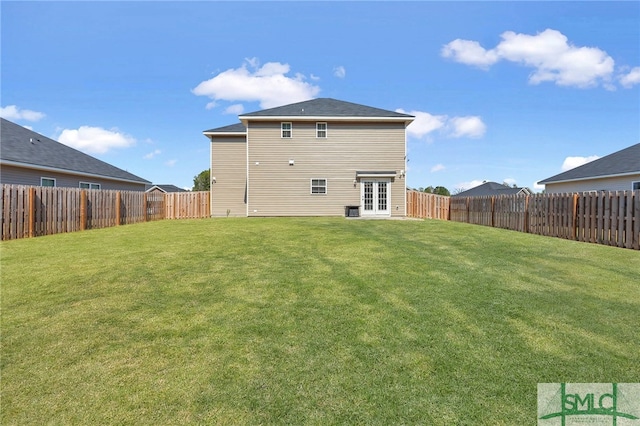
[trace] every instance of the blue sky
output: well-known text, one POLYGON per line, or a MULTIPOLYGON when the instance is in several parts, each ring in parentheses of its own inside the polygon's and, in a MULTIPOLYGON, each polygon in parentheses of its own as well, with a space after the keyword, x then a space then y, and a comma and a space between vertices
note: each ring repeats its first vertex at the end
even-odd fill
POLYGON ((539 190, 535 183, 571 167, 640 142, 640 2, 85 2, 1 2, 1 115, 153 182, 191 188, 194 176, 209 166, 209 144, 201 131, 237 122, 237 114, 318 97, 327 97, 413 114, 418 118, 408 129, 407 185, 412 187, 445 186, 452 192, 486 181, 506 182, 539 190))

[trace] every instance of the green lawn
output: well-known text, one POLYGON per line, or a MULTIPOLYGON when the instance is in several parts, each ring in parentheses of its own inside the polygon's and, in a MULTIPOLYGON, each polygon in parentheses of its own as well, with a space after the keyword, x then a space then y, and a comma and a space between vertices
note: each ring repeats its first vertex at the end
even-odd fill
POLYGON ((443 221, 368 221, 331 218, 229 219, 156 222, 1 243, 1 424, 152 424, 356 424, 493 425, 536 424, 537 382, 638 382, 640 378, 640 252, 443 221))

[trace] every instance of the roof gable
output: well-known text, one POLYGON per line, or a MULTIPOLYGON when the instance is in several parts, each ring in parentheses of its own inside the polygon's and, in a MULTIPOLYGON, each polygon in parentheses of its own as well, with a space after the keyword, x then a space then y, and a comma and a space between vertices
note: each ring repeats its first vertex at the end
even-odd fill
POLYGON ((149 192, 153 191, 157 189, 164 193, 183 192, 188 192, 184 189, 171 184, 156 184, 151 187, 144 192, 149 192))
POLYGON ((240 115, 240 118, 277 117, 290 117, 294 118, 303 117, 343 117, 366 118, 391 118, 413 120, 414 117, 410 115, 367 106, 338 100, 330 98, 319 98, 310 100, 282 106, 240 115))
POLYGON ((537 183, 543 184, 566 181, 587 179, 620 175, 640 173, 640 143, 613 153, 575 168, 543 180, 537 183))
POLYGON ((151 182, 81 152, 75 149, 0 117, 1 122, 0 137, 1 141, 0 158, 2 162, 10 162, 23 165, 24 167, 45 168, 57 169, 63 172, 88 174, 105 178, 146 184, 151 182))

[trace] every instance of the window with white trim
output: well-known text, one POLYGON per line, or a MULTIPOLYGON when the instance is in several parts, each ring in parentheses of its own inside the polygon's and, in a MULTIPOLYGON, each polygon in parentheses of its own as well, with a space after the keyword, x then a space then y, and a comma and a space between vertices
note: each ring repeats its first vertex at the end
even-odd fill
POLYGON ((292 136, 292 123, 290 122, 282 122, 281 125, 281 137, 284 138, 291 138, 292 136))
POLYGON ((55 187, 56 185, 56 180, 55 178, 51 178, 41 177, 40 186, 47 187, 55 187))
POLYGON ((319 138, 326 138, 327 136, 327 123, 325 122, 317 122, 316 125, 316 137, 319 138))
POLYGON ((311 194, 314 195, 322 195, 327 194, 327 179, 311 179, 311 194))
POLYGON ((632 189, 635 190, 640 190, 640 181, 634 181, 636 182, 632 182, 632 189))
POLYGON ((101 189, 101 185, 97 183, 84 182, 80 182, 78 186, 82 189, 101 189))

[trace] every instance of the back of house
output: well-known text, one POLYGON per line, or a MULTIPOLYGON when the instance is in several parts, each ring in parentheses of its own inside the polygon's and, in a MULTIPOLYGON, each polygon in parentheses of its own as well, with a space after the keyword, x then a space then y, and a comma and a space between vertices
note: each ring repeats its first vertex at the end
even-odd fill
POLYGON ((382 217, 401 217, 406 215, 406 127, 415 118, 409 115, 327 98, 321 98, 241 115, 240 123, 205 131, 205 135, 211 140, 211 187, 213 216, 339 216, 355 209, 361 216, 382 217))

